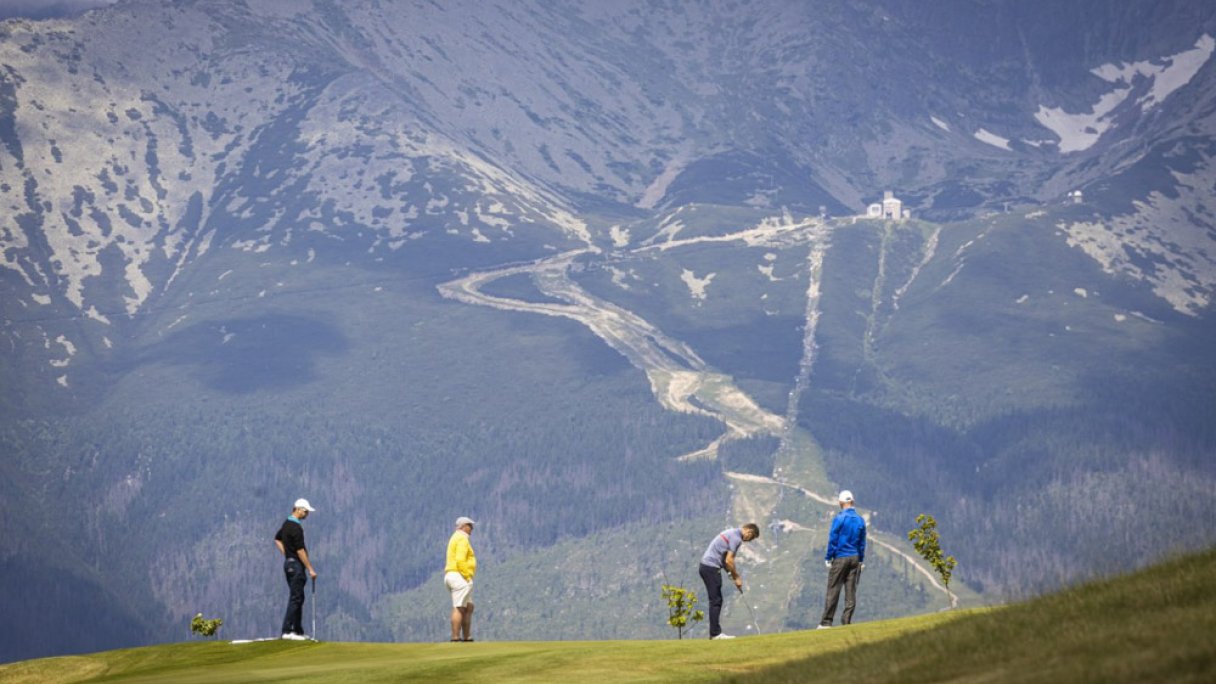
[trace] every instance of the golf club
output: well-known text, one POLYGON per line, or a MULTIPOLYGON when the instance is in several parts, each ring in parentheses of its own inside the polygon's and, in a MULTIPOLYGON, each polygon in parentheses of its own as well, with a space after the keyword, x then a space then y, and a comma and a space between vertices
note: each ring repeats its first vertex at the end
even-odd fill
POLYGON ((314 641, 317 641, 316 622, 316 577, 314 576, 311 583, 312 589, 311 591, 312 595, 312 629, 311 634, 314 641))
POLYGON ((747 608, 757 635, 760 634, 759 626, 752 608, 744 595, 743 588, 739 585, 738 589, 741 596, 744 600, 745 605, 747 608))

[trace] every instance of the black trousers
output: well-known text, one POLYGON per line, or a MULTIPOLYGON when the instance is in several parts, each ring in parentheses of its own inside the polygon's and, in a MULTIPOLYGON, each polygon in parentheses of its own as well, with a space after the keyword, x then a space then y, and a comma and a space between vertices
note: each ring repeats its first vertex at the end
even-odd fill
POLYGON ((284 570, 289 589, 289 599, 282 627, 282 634, 305 634, 302 622, 305 597, 305 589, 308 579, 306 569, 300 561, 290 557, 284 561, 284 570))
POLYGON ((701 563, 699 567, 699 573, 706 587, 706 593, 709 604, 710 638, 721 634, 720 617, 723 604, 722 583, 721 570, 701 563))
POLYGON ((843 626, 851 623, 856 604, 856 595, 858 582, 861 572, 858 555, 833 559, 829 572, 824 611, 820 624, 826 626, 831 626, 836 612, 840 591, 843 586, 845 593, 845 604, 841 622, 843 626))

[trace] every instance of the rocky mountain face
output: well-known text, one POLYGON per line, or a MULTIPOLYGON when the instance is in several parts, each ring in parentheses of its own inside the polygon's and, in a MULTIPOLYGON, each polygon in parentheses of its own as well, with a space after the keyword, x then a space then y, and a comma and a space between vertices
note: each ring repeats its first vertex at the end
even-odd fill
POLYGON ((776 530, 750 560, 771 591, 774 626, 797 626, 820 578, 808 560, 825 522, 819 496, 849 485, 890 540, 889 613, 930 607, 895 543, 917 512, 937 511, 965 582, 994 600, 1213 541, 1211 300, 1216 283, 1216 11, 1201 2, 791 2, 467 2, 127 0, 73 19, 0 22, 0 521, 0 566, 13 578, 0 596, 30 627, 0 652, 6 659, 178 637, 182 618, 200 610, 223 613, 234 636, 273 631, 281 588, 267 539, 286 501, 313 491, 318 562, 335 577, 325 625, 331 637, 428 639, 426 620, 407 608, 431 587, 450 517, 487 519, 483 550, 504 583, 535 575, 537 554, 563 578, 616 562, 583 550, 634 540, 640 562, 539 608, 488 593, 485 629, 539 637, 647 634, 649 592, 666 563, 694 563, 699 539, 681 539, 685 560, 648 538, 658 524, 708 530, 749 517, 776 530), (616 627, 593 618, 601 586, 624 598, 616 627), (866 214, 891 189, 911 217, 866 214), (115 628, 82 634, 67 627, 100 614, 115 628))

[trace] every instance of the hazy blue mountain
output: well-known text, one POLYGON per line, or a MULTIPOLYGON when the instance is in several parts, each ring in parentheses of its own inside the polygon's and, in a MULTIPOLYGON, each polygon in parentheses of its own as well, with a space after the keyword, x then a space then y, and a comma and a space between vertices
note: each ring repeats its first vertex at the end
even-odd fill
POLYGON ((270 636, 281 619, 283 584, 270 537, 296 496, 308 496, 320 510, 305 526, 320 572, 322 638, 432 639, 444 635, 439 566, 452 519, 470 514, 483 570, 481 629, 494 638, 661 636, 658 585, 668 577, 694 585, 698 547, 721 526, 755 520, 768 530, 744 560, 765 630, 812 625, 831 496, 839 486, 857 491, 878 545, 859 619, 941 608, 949 602, 908 559, 903 535, 921 511, 937 514, 966 601, 998 600, 1212 543, 1216 512, 1212 295, 1216 289, 1216 8, 1194 1, 704 2, 334 2, 327 0, 125 0, 72 18, 0 21, 0 566, 6 622, 22 628, 0 641, 0 660, 182 638, 193 613, 224 616, 226 636, 270 636), (868 213, 890 190, 911 216, 868 213))

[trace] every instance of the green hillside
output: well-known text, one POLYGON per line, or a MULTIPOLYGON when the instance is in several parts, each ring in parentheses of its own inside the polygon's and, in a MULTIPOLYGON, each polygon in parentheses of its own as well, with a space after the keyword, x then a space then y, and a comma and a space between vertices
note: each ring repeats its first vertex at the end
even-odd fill
POLYGON ((178 644, 22 662, 0 667, 0 680, 7 682, 214 682, 320 680, 331 682, 450 681, 800 681, 846 678, 856 681, 1212 681, 1216 667, 1216 550, 1164 563, 1129 576, 1099 582, 1013 606, 942 613, 863 624, 826 631, 804 631, 719 642, 705 640, 578 642, 492 642, 468 644, 394 644, 265 642, 242 644, 219 642, 178 644))

